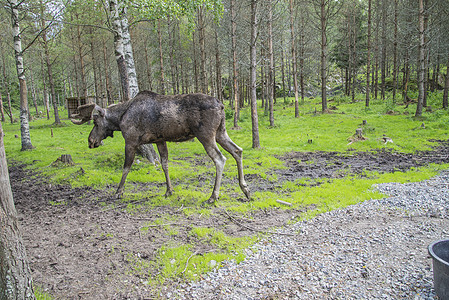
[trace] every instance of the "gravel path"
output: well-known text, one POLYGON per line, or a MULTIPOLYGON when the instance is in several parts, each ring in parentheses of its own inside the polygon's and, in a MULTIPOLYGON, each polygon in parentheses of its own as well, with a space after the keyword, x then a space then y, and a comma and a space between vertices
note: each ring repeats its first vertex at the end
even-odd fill
POLYGON ((296 233, 294 237, 275 235, 265 238, 248 250, 247 257, 240 265, 232 261, 226 263, 219 269, 206 275, 202 281, 185 284, 175 291, 165 291, 160 295, 164 298, 178 299, 402 299, 436 299, 433 287, 431 260, 427 251, 427 245, 436 240, 449 238, 449 171, 445 171, 438 176, 422 182, 402 184, 392 183, 379 185, 375 187, 391 197, 378 200, 368 201, 342 209, 322 214, 308 221, 299 222, 282 230, 283 232, 296 233))

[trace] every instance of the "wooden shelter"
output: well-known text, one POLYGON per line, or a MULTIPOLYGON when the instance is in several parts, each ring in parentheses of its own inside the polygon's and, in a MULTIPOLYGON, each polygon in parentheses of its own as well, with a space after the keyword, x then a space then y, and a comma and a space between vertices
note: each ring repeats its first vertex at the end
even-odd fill
POLYGON ((79 107, 77 106, 83 105, 89 103, 105 103, 103 100, 105 99, 96 99, 96 97, 92 96, 88 96, 87 101, 86 101, 85 97, 67 97, 66 100, 68 115, 68 119, 69 117, 70 119, 73 114, 78 114, 79 112, 77 108, 79 107))

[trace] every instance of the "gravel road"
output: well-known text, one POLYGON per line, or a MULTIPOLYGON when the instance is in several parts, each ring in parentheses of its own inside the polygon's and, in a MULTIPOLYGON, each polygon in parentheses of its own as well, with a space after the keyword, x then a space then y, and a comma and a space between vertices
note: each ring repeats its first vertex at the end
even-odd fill
POLYGON ((391 197, 368 201, 356 205, 322 214, 310 220, 299 222, 278 232, 295 234, 294 236, 274 235, 265 238, 247 250, 247 258, 239 264, 232 261, 224 263, 222 267, 206 275, 202 281, 185 284, 174 291, 162 291, 160 297, 172 299, 435 299, 431 261, 426 248, 432 241, 449 238, 449 170, 433 178, 422 182, 401 184, 395 183, 382 184, 374 187, 391 197))

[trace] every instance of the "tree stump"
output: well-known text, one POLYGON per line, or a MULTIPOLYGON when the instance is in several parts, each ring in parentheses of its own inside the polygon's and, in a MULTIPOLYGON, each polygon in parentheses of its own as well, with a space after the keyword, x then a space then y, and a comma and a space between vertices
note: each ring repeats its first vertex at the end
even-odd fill
POLYGON ((352 136, 348 138, 349 144, 347 145, 354 143, 352 142, 363 141, 367 139, 362 135, 363 131, 363 129, 361 128, 357 128, 355 134, 352 136))
POLYGON ((64 164, 65 165, 74 165, 74 162, 70 154, 62 154, 57 160, 52 163, 52 165, 64 164))

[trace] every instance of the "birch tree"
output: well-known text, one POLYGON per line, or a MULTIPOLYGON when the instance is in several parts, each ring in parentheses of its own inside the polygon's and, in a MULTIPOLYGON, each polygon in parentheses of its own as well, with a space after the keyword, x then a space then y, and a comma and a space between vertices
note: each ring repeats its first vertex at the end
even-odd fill
POLYGON ((34 148, 31 142, 30 131, 28 116, 28 101, 27 94, 28 94, 25 75, 25 70, 23 58, 21 39, 21 33, 19 23, 19 10, 18 12, 19 5, 23 2, 19 2, 16 0, 7 0, 7 7, 11 15, 11 21, 13 36, 13 41, 16 64, 17 75, 19 82, 20 108, 21 137, 22 151, 29 150, 34 148))

